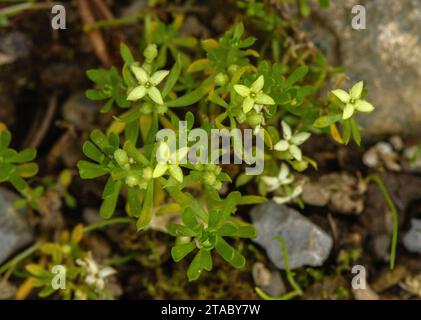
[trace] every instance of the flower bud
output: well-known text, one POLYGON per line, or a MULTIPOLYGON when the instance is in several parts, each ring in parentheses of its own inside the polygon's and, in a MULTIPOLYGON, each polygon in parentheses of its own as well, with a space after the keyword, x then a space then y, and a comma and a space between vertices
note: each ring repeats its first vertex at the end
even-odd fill
POLYGON ((233 64, 228 67, 228 72, 232 75, 239 70, 239 66, 235 64, 233 64))
POLYGON ((223 86, 227 83, 229 79, 227 75, 225 73, 219 72, 215 77, 215 84, 218 86, 223 86))
POLYGON ((162 115, 166 113, 168 111, 168 107, 165 105, 158 105, 156 108, 158 114, 162 115))
POLYGON ((157 57, 158 53, 157 46, 154 44, 149 44, 144 51, 143 54, 145 58, 148 62, 151 62, 157 57))
POLYGON ((262 120, 263 120, 263 116, 254 112, 255 113, 249 113, 251 114, 247 116, 247 121, 246 119, 247 124, 251 126, 253 128, 260 124, 261 124, 262 120))
POLYGON ((141 112, 144 114, 151 114, 153 110, 153 104, 149 102, 146 102, 142 104, 141 108, 141 112))
POLYGON ((126 183, 128 187, 134 187, 138 185, 139 184, 139 180, 137 176, 131 174, 126 177, 125 183, 126 183))
POLYGON ((117 149, 114 153, 114 159, 116 160, 120 167, 124 168, 128 168, 129 166, 129 159, 127 153, 122 149, 117 149))
POLYGON ((304 160, 300 161, 295 161, 292 165, 292 166, 296 171, 301 172, 307 169, 308 165, 308 162, 304 160))
POLYGON ((245 122, 247 118, 246 114, 242 111, 240 112, 239 112, 237 116, 236 115, 237 120, 240 124, 245 122))
POLYGON ((211 172, 206 172, 204 175, 204 179, 205 183, 212 186, 216 181, 216 175, 211 172))

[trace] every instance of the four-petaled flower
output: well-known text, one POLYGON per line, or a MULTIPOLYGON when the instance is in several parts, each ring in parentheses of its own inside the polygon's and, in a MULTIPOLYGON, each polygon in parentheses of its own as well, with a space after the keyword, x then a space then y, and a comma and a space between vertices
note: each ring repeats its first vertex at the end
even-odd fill
MULTIPOLYGON (((262 90, 264 86, 264 78, 262 74, 257 79, 251 86, 250 88, 240 84, 234 85, 234 89, 240 96, 244 98, 243 104, 242 105, 244 113, 248 113, 256 104, 261 105, 272 105, 276 102, 268 95, 263 93, 262 90)), ((259 112, 262 109, 260 108, 259 112)))
POLYGON ((288 151, 292 157, 299 161, 303 160, 302 159, 302 152, 298 146, 305 142, 309 138, 311 134, 306 132, 295 133, 293 136, 290 126, 286 122, 282 121, 281 123, 283 131, 283 137, 280 141, 275 144, 274 149, 278 151, 288 151))
POLYGON ((188 147, 183 147, 176 151, 172 151, 166 142, 161 142, 157 150, 156 156, 157 158, 157 164, 154 170, 153 174, 153 178, 157 178, 163 176, 168 170, 170 175, 180 183, 183 181, 183 174, 182 170, 179 165, 181 161, 185 158, 188 152, 188 147))
POLYGON ((302 186, 296 186, 292 191, 291 193, 285 196, 274 196, 273 199, 275 203, 282 204, 287 203, 296 198, 301 194, 303 190, 302 186))
POLYGON ((366 113, 368 113, 374 110, 374 106, 370 103, 362 99, 361 100, 363 89, 363 81, 360 81, 353 86, 348 93, 342 89, 338 89, 331 91, 339 100, 345 104, 342 118, 345 120, 350 118, 354 114, 355 110, 366 113))
POLYGON ((143 68, 136 66, 132 66, 131 69, 136 78, 139 82, 140 85, 131 90, 128 95, 127 100, 131 101, 135 101, 141 99, 147 94, 155 103, 162 105, 164 103, 160 92, 156 86, 169 74, 169 71, 165 70, 156 71, 151 77, 143 68))
POLYGON ((105 286, 105 278, 106 278, 116 273, 116 270, 108 266, 100 268, 96 262, 92 257, 92 254, 89 252, 88 256, 83 259, 77 259, 76 264, 84 268, 86 272, 85 282, 89 285, 93 285, 97 290, 103 290, 105 286))
POLYGON ((277 190, 281 187, 284 187, 282 192, 287 194, 284 196, 274 196, 273 199, 276 203, 281 204, 286 203, 294 199, 299 196, 302 192, 302 186, 299 185, 294 187, 291 192, 290 186, 294 181, 294 176, 290 172, 288 166, 282 162, 280 171, 277 177, 263 176, 262 178, 265 184, 269 187, 268 190, 270 192, 277 190))
POLYGON ((291 184, 294 180, 294 176, 290 173, 290 171, 288 167, 284 162, 283 164, 282 162, 280 171, 277 177, 267 176, 263 176, 262 178, 265 184, 269 187, 268 190, 270 192, 277 190, 280 186, 291 184))

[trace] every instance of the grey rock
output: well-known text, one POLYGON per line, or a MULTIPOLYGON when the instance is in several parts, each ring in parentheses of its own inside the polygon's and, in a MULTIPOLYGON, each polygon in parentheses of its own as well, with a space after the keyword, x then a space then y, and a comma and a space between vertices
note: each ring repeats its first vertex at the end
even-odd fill
POLYGON ((283 205, 279 205, 271 201, 254 207, 251 212, 251 216, 254 226, 259 230, 259 235, 254 241, 263 247, 266 251, 271 261, 280 269, 285 269, 284 260, 279 241, 275 240, 275 236, 281 236, 285 241, 288 253, 290 269, 294 269, 304 266, 321 266, 328 257, 333 245, 333 240, 326 232, 295 210, 283 205))
POLYGON ((344 0, 330 2, 330 8, 326 10, 317 9, 316 18, 304 25, 309 31, 311 39, 329 56, 336 53, 338 59, 330 59, 345 66, 349 80, 345 85, 346 89, 358 80, 363 80, 369 91, 367 99, 375 105, 375 111, 368 115, 361 115, 360 120, 365 129, 364 133, 366 137, 374 139, 381 136, 394 134, 421 137, 421 89, 421 38, 420 28, 421 24, 421 0, 344 0), (350 24, 355 15, 351 12, 353 5, 363 5, 366 9, 366 30, 354 30, 350 24))
POLYGON ((253 266, 252 270, 252 274, 255 285, 260 288, 264 291, 270 296, 274 297, 278 297, 286 293, 286 288, 281 277, 280 272, 276 270, 272 271, 268 269, 260 262, 256 262, 253 266))
POLYGON ((416 253, 421 253, 421 220, 419 219, 412 219, 411 222, 411 226, 410 230, 406 233, 403 239, 403 242, 406 249, 411 252, 416 253))
POLYGON ((30 53, 31 49, 31 43, 29 39, 22 33, 18 31, 14 31, 0 36, 0 65, 14 62, 15 60, 28 57, 30 53))
POLYGON ((64 119, 74 125, 78 128, 83 129, 89 128, 95 120, 97 115, 100 108, 99 104, 93 101, 89 100, 83 92, 79 92, 74 94, 68 98, 65 102, 62 109, 63 117, 64 119))
POLYGON ((3 188, 0 188, 0 265, 14 253, 20 249, 34 241, 33 231, 27 219, 27 213, 25 209, 17 210, 13 208, 13 203, 19 198, 15 194, 3 188))

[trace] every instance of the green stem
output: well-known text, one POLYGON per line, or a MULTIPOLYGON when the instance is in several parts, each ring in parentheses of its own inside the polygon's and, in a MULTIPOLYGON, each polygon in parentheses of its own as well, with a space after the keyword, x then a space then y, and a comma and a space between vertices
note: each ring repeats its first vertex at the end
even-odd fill
POLYGON ((368 176, 365 180, 366 184, 370 183, 372 181, 376 183, 381 191, 392 213, 393 227, 392 234, 392 238, 390 258, 390 269, 394 269, 396 258, 397 245, 398 235, 398 211, 383 182, 379 175, 373 174, 368 176))
POLYGON ((118 217, 120 218, 115 218, 107 220, 101 221, 97 223, 92 224, 84 228, 84 232, 90 232, 99 229, 101 229, 109 225, 118 224, 134 224, 137 222, 134 219, 126 217, 118 217))
POLYGON ((0 275, 7 271, 8 270, 15 267, 15 266, 38 250, 42 243, 43 242, 39 241, 16 256, 8 262, 4 264, 4 265, 0 267, 0 275))
POLYGON ((289 300, 297 296, 302 295, 302 290, 296 281, 295 281, 293 272, 290 270, 288 252, 285 243, 284 239, 279 236, 274 239, 279 241, 283 253, 284 263, 285 270, 288 282, 294 290, 279 297, 272 297, 259 288, 257 286, 255 289, 258 295, 262 298, 266 300, 289 300))

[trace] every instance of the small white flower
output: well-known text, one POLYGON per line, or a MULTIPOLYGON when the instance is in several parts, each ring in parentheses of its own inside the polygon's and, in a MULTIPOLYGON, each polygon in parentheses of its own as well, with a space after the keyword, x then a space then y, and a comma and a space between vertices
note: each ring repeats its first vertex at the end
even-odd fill
POLYGON ((166 70, 162 70, 155 72, 151 77, 143 68, 136 66, 132 66, 131 69, 133 73, 138 81, 140 85, 131 90, 126 100, 135 101, 141 99, 146 95, 147 95, 156 103, 161 105, 164 104, 160 91, 156 87, 170 72, 166 70))
POLYGON ((76 264, 84 268, 87 274, 85 278, 85 282, 89 285, 94 286, 98 290, 103 290, 105 286, 105 279, 110 276, 116 273, 116 270, 108 266, 100 268, 96 262, 92 257, 92 254, 89 252, 88 256, 83 259, 77 259, 76 264))
POLYGON ((269 187, 268 191, 270 192, 275 190, 279 188, 280 186, 287 185, 293 182, 294 181, 294 177, 290 172, 289 168, 288 167, 284 162, 283 164, 282 162, 280 171, 277 177, 265 176, 262 177, 263 180, 265 184, 269 187))
POLYGON ((350 118, 354 114, 355 110, 360 112, 369 113, 374 110, 374 106, 370 103, 362 99, 361 98, 363 90, 364 85, 362 80, 353 86, 348 93, 342 89, 338 89, 331 91, 338 99, 345 104, 342 118, 345 120, 350 118))
POLYGON ((280 204, 283 204, 289 202, 293 200, 301 194, 303 190, 302 186, 296 186, 290 195, 282 197, 281 196, 277 196, 273 197, 273 199, 276 203, 280 204))
POLYGON ((276 102, 268 95, 263 93, 262 90, 264 86, 264 78, 261 74, 257 79, 251 86, 250 88, 240 84, 234 85, 234 89, 240 96, 244 98, 243 104, 242 105, 244 114, 250 112, 254 107, 258 113, 261 111, 261 105, 272 105, 276 102))
POLYGON ((301 150, 298 146, 302 144, 309 138, 311 134, 306 132, 295 133, 293 136, 290 126, 286 122, 282 121, 281 123, 283 130, 283 137, 280 141, 275 144, 274 149, 278 151, 288 151, 295 160, 302 161, 302 154, 301 150))
POLYGON ((157 164, 154 170, 153 174, 153 178, 157 178, 163 176, 168 170, 170 175, 180 183, 183 181, 183 174, 182 170, 179 165, 182 160, 184 159, 188 152, 188 148, 186 147, 181 148, 175 152, 171 152, 170 148, 166 142, 161 142, 157 150, 156 157, 157 155, 157 164))

